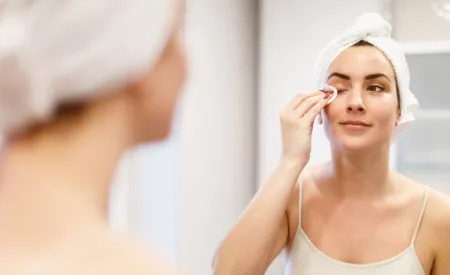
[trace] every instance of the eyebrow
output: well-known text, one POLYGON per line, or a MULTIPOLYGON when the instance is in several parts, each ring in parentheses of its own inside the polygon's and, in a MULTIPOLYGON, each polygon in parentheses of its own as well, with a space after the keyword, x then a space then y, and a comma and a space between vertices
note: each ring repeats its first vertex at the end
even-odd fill
MULTIPOLYGON (((370 80, 382 77, 387 79, 390 83, 391 82, 390 78, 386 75, 381 73, 375 73, 377 74, 372 74, 365 76, 365 80, 370 80)), ((350 76, 341 73, 335 72, 329 75, 328 80, 333 77, 337 77, 341 78, 345 80, 349 80, 351 79, 350 76)))

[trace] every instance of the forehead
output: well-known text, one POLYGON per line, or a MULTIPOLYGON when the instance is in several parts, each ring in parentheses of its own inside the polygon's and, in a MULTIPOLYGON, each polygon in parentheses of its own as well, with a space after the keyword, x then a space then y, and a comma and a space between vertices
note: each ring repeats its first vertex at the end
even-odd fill
POLYGON ((356 77, 359 76, 364 76, 377 73, 383 73, 393 79, 395 78, 395 73, 392 65, 389 59, 385 55, 384 53, 374 46, 353 46, 355 47, 350 47, 343 51, 332 63, 328 71, 328 75, 334 72, 337 72, 356 77))

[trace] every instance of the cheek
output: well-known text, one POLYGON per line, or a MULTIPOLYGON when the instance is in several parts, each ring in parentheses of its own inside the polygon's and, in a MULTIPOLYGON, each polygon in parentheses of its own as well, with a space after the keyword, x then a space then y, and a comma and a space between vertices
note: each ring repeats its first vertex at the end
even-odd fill
POLYGON ((173 51, 160 62, 150 74, 146 81, 145 85, 140 91, 136 103, 139 115, 140 123, 142 131, 146 131, 144 135, 146 140, 155 140, 164 138, 169 135, 172 124, 173 117, 177 103, 179 94, 183 87, 187 73, 185 57, 183 51, 173 51))
POLYGON ((341 106, 341 105, 336 99, 334 102, 329 105, 326 106, 322 112, 322 113, 324 132, 327 138, 330 139, 333 135, 334 137, 336 133, 333 134, 333 130, 336 130, 334 125, 339 121, 339 116, 342 116, 346 109, 345 106, 341 106))
POLYGON ((175 38, 172 44, 170 52, 165 61, 162 67, 160 78, 161 82, 161 89, 166 91, 167 94, 176 97, 182 88, 184 84, 187 77, 187 70, 188 72, 186 55, 184 49, 179 42, 178 38, 175 38))
POLYGON ((173 42, 168 52, 158 65, 149 81, 150 89, 146 90, 145 101, 151 105, 158 105, 158 109, 167 109, 171 110, 179 94, 183 87, 187 74, 187 64, 184 52, 179 43, 173 42))
POLYGON ((346 113, 346 106, 336 99, 336 100, 329 105, 326 106, 323 111, 324 116, 323 117, 326 124, 333 124, 337 121, 339 116, 343 116, 341 115, 346 113))
POLYGON ((398 110, 396 101, 391 100, 387 100, 382 102, 371 102, 371 104, 367 106, 369 111, 368 113, 373 121, 379 125, 377 126, 386 127, 390 127, 394 126, 397 119, 398 110))
POLYGON ((170 134, 172 123, 177 101, 177 94, 173 93, 168 93, 168 91, 163 89, 152 89, 147 91, 149 93, 139 103, 139 120, 140 128, 143 133, 144 139, 148 141, 164 139, 170 134))

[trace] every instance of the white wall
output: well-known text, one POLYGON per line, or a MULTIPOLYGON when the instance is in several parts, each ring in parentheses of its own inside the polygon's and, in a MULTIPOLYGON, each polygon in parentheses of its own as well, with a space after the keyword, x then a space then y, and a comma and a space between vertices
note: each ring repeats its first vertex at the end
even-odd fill
POLYGON ((186 91, 182 117, 181 159, 182 163, 180 197, 181 207, 179 259, 180 268, 189 272, 188 274, 208 275, 212 273, 211 268, 212 257, 219 242, 234 223, 254 194, 255 185, 256 95, 256 35, 256 14, 255 1, 231 0, 226 1, 194 0, 189 2, 187 14, 186 36, 190 63, 190 79, 186 91))
POLYGON ((431 1, 417 0, 395 0, 393 3, 393 24, 395 25, 394 32, 393 32, 397 40, 404 42, 425 40, 432 41, 450 40, 450 20, 446 20, 438 16, 432 6, 432 4, 440 2, 443 3, 450 4, 450 1, 446 0, 435 0, 431 1))
MULTIPOLYGON (((332 37, 351 24, 361 12, 374 11, 381 12, 383 7, 382 1, 374 0, 361 1, 353 0, 331 1, 327 0, 305 1, 281 0, 262 0, 260 24, 261 31, 259 61, 259 127, 258 136, 259 140, 258 153, 258 182, 265 180, 274 168, 279 159, 281 148, 281 140, 278 114, 295 94, 303 92, 312 92, 312 69, 318 53, 332 37)), ((313 146, 311 158, 311 163, 329 159, 329 144, 321 128, 317 126, 313 136, 313 146)), ((283 261, 279 258, 271 267, 267 274, 283 274, 283 261)))

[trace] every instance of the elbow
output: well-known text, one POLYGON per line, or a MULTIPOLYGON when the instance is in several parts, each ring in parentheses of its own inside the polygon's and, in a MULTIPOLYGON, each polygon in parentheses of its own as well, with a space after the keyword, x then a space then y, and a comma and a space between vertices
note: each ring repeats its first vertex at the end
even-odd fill
POLYGON ((222 254, 221 254, 220 249, 216 251, 213 257, 211 266, 213 275, 257 275, 264 274, 264 272, 258 273, 255 268, 254 270, 234 257, 228 257, 222 254))
POLYGON ((211 266, 212 272, 213 275, 224 275, 235 274, 237 273, 233 273, 232 270, 229 270, 230 264, 224 263, 223 258, 221 254, 221 251, 220 246, 215 252, 213 257, 212 260, 211 266))

